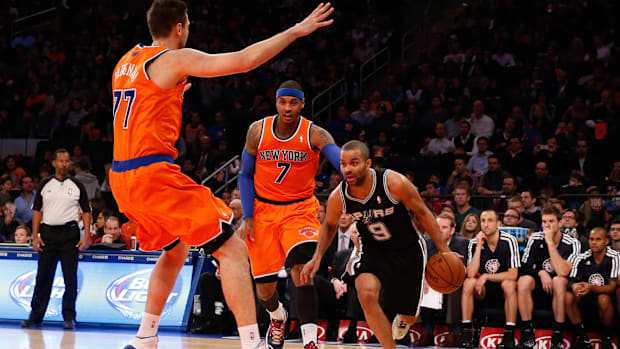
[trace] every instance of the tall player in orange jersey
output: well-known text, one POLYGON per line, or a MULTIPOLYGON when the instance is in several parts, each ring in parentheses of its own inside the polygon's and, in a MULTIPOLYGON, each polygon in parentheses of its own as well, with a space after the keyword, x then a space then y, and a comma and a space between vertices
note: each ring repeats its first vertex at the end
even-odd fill
POLYGON ((317 297, 312 283, 301 284, 299 274, 304 264, 312 257, 320 228, 317 217, 319 208, 318 200, 314 197, 315 181, 319 160, 319 151, 323 153, 338 170, 340 150, 328 132, 300 115, 305 101, 301 86, 296 81, 287 81, 281 84, 276 94, 277 115, 267 117, 252 124, 248 130, 245 147, 242 157, 242 168, 239 179, 239 184, 244 216, 244 220, 237 233, 247 241, 250 260, 259 300, 271 315, 271 321, 267 336, 267 345, 274 349, 282 348, 287 312, 279 301, 276 288, 277 274, 283 266, 291 267, 291 275, 296 288, 296 307, 305 348, 315 348, 317 344, 317 297))
POLYGON ((195 184, 190 178, 182 174, 179 167, 172 162, 177 155, 174 143, 180 135, 183 94, 190 86, 187 81, 188 76, 213 77, 246 72, 255 68, 267 61, 295 40, 331 23, 327 18, 333 11, 330 4, 321 4, 304 20, 283 32, 236 52, 210 55, 197 50, 184 48, 189 34, 189 22, 186 4, 181 0, 155 0, 147 13, 147 21, 153 40, 152 46, 137 45, 122 57, 115 69, 112 77, 114 125, 114 160, 110 175, 110 184, 121 211, 138 224, 137 236, 142 250, 164 250, 151 274, 145 311, 137 336, 125 348, 130 349, 156 348, 159 318, 178 274, 186 259, 190 246, 202 246, 219 259, 224 294, 236 318, 243 348, 254 349, 260 344, 246 246, 230 229, 232 214, 229 208, 206 188, 195 184))

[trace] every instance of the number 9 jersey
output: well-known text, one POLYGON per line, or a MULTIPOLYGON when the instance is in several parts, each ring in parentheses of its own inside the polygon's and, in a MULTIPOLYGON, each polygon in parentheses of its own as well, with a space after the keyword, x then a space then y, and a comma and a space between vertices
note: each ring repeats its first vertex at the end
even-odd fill
POLYGON ((112 76, 114 129, 114 160, 122 161, 152 154, 161 154, 170 155, 175 159, 178 153, 174 145, 180 133, 182 122, 182 106, 184 89, 186 82, 180 83, 174 89, 165 90, 156 85, 149 77, 147 71, 147 65, 169 49, 158 46, 146 46, 138 45, 123 56, 115 68, 112 76))

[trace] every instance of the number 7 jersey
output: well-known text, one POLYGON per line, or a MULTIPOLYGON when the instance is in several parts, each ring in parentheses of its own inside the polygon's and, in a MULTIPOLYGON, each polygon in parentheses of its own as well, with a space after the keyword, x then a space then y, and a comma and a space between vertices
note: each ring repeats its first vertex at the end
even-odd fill
POLYGON ((312 122, 301 116, 295 132, 285 140, 276 136, 275 128, 277 115, 264 118, 263 125, 257 151, 255 172, 254 179, 256 196, 273 201, 284 202, 312 197, 315 189, 315 177, 319 163, 319 154, 313 150, 310 141, 310 130, 312 122))
POLYGON ((181 130, 183 93, 186 82, 182 82, 172 89, 165 90, 156 85, 149 77, 147 71, 148 64, 167 51, 167 47, 137 45, 123 56, 113 71, 112 82, 113 98, 114 160, 123 161, 147 155, 159 154, 170 155, 176 158, 177 154, 174 144, 179 136, 181 130))

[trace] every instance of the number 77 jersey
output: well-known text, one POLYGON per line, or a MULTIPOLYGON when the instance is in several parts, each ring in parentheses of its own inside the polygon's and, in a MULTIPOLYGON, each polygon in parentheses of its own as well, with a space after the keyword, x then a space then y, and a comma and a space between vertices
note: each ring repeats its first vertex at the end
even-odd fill
POLYGON ((315 187, 315 177, 319 162, 319 154, 313 150, 310 141, 310 130, 312 122, 301 116, 295 132, 285 140, 276 136, 275 127, 277 115, 264 118, 263 125, 257 151, 255 173, 254 178, 256 195, 261 198, 279 202, 285 202, 312 197, 315 187))
POLYGON ((177 154, 174 144, 180 133, 182 118, 182 106, 185 81, 179 84, 172 89, 165 90, 156 85, 150 78, 147 72, 148 65, 161 55, 168 51, 167 47, 137 45, 123 56, 113 71, 112 82, 113 98, 114 160, 123 161, 147 155, 159 154, 170 155, 176 158, 177 154))

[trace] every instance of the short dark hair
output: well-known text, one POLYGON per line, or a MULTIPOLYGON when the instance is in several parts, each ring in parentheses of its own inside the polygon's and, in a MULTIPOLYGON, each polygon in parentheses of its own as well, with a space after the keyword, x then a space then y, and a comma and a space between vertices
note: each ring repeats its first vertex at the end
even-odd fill
POLYGON ((488 138, 484 136, 481 136, 477 138, 476 143, 476 145, 479 141, 483 140, 488 143, 489 142, 488 138))
POLYGON ((500 220, 499 219, 499 216, 497 212, 493 209, 488 209, 483 211, 480 213, 480 217, 483 213, 488 212, 490 212, 494 214, 496 221, 500 220))
POLYGON ((342 151, 346 151, 359 150, 361 154, 364 161, 369 159, 370 157, 370 153, 368 147, 364 143, 357 140, 353 140, 344 144, 341 149, 342 151))
POLYGON ((53 155, 53 158, 51 159, 55 160, 57 159, 57 155, 61 153, 65 153, 69 154, 69 151, 67 149, 63 148, 58 148, 60 149, 56 149, 53 155))
POLYGON ((8 181, 12 183, 13 182, 11 178, 8 176, 4 176, 0 178, 0 185, 3 185, 8 181))
POLYGON ((558 220, 562 219, 561 218, 561 213, 559 209, 554 206, 549 206, 542 209, 541 216, 546 215, 555 215, 558 220))
POLYGON ((146 15, 149 32, 153 38, 158 38, 167 37, 174 26, 178 23, 180 23, 184 26, 186 25, 187 13, 187 6, 185 2, 181 0, 154 0, 146 15))
POLYGON ((280 84, 279 89, 282 88, 290 88, 299 90, 303 92, 302 86, 296 81, 294 80, 288 80, 280 84))
POLYGON ((501 161, 498 155, 492 154, 490 156, 489 154, 487 161, 490 159, 496 159, 498 162, 499 163, 501 164, 501 161))
POLYGON ((88 171, 90 170, 90 166, 88 160, 83 158, 79 160, 76 165, 79 169, 83 170, 88 171))

